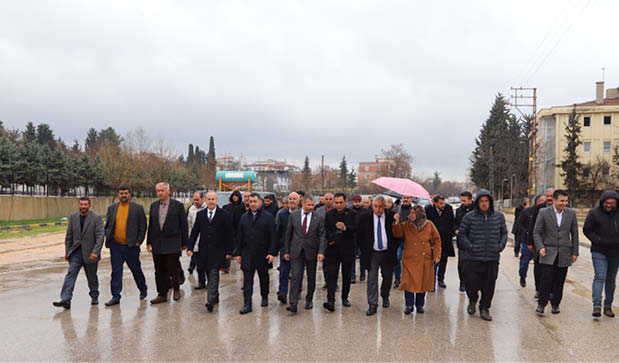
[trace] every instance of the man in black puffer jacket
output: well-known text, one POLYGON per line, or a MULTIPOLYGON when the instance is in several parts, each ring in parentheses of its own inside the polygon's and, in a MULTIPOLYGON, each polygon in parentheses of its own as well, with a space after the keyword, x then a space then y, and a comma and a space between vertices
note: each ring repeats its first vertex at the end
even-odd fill
POLYGON ((590 210, 587 216, 583 228, 584 235, 591 241, 591 252, 595 274, 593 282, 592 294, 593 300, 593 317, 601 317, 602 291, 605 288, 604 314, 609 317, 615 317, 612 307, 615 290, 615 283, 618 267, 619 269, 619 212, 617 209, 617 204, 619 200, 619 194, 611 190, 607 190, 602 193, 600 200, 599 206, 590 210))
POLYGON ((501 251, 505 248, 507 240, 507 230, 504 215, 494 209, 492 195, 486 190, 482 189, 478 192, 475 202, 475 209, 465 215, 460 226, 458 243, 460 248, 464 250, 465 287, 469 301, 467 312, 471 315, 475 313, 478 293, 481 289, 480 315, 483 320, 492 321, 489 311, 494 293, 501 251))

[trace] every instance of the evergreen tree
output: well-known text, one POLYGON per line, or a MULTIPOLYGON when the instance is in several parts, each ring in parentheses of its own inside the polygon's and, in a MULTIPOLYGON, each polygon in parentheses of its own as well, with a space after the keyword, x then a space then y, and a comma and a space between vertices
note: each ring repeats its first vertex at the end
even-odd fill
POLYGON ((431 194, 433 194, 437 192, 442 182, 442 180, 438 171, 435 171, 432 178, 431 182, 432 188, 431 194))
POLYGON ((304 166, 302 170, 302 183, 304 190, 308 193, 310 192, 309 188, 310 189, 312 177, 312 172, 309 164, 309 160, 308 156, 306 156, 304 162, 304 166))
POLYGON ((558 166, 562 169, 561 175, 564 179, 564 183, 572 195, 577 195, 580 189, 583 166, 579 160, 578 151, 579 146, 582 144, 581 135, 581 126, 579 122, 579 116, 576 112, 576 105, 574 105, 571 115, 569 116, 567 124, 565 128, 565 135, 567 142, 566 146, 564 150, 565 157, 558 166))
POLYGON ((39 144, 43 145, 47 145, 53 149, 56 145, 56 144, 53 132, 48 124, 44 123, 40 123, 36 129, 36 140, 39 144))
POLYGON ((85 151, 89 153, 89 152, 96 151, 96 150, 98 146, 97 144, 99 139, 98 133, 94 128, 90 128, 87 133, 87 135, 85 141, 85 151))
POLYGON ((345 156, 344 155, 339 165, 338 186, 343 189, 344 189, 348 187, 348 171, 347 162, 345 158, 345 156))
POLYGON ((216 184, 216 173, 217 169, 216 160, 214 138, 215 137, 211 136, 209 142, 209 149, 206 155, 206 181, 205 183, 207 187, 214 187, 216 184))
POLYGON ((353 189, 356 187, 357 181, 357 176, 356 172, 354 168, 352 168, 348 175, 348 187, 352 189, 353 189))
POLYGON ((479 188, 488 189, 494 195, 495 191, 500 190, 502 180, 508 177, 508 155, 512 152, 508 125, 510 121, 514 116, 509 112, 507 100, 499 93, 496 97, 488 118, 482 126, 479 136, 475 139, 476 145, 470 159, 471 165, 470 174, 472 182, 479 188), (491 170, 494 174, 492 186, 490 182, 491 170))
POLYGON ((17 169, 16 167, 18 154, 18 147, 5 136, 0 136, 0 188, 10 187, 11 190, 11 194, 14 194, 14 187, 17 169))
POLYGON ((36 141, 37 133, 36 134, 36 129, 33 123, 34 122, 28 122, 26 125, 25 130, 22 134, 22 140, 25 142, 32 142, 36 141))

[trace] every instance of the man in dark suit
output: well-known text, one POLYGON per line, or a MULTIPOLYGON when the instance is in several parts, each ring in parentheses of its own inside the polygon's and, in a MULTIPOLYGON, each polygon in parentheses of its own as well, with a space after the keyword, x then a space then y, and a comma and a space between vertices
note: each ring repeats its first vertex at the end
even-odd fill
POLYGON ((541 285, 538 304, 536 311, 540 314, 544 314, 544 309, 549 300, 551 301, 553 315, 561 312, 559 307, 563 294, 563 289, 568 269, 577 260, 579 253, 579 236, 577 215, 575 211, 567 207, 568 201, 568 193, 563 190, 556 190, 553 196, 554 202, 552 207, 545 208, 540 210, 533 231, 533 237, 536 250, 539 255, 539 261, 541 273, 541 285), (552 298, 549 297, 552 292, 552 298))
POLYGON ((458 250, 458 262, 457 266, 459 279, 460 280, 459 287, 459 292, 465 292, 466 290, 464 280, 465 280, 464 261, 464 250, 460 248, 460 243, 458 242, 459 236, 459 231, 461 223, 465 215, 469 212, 474 209, 472 193, 468 191, 465 191, 460 194, 461 201, 461 205, 457 209, 455 214, 454 227, 457 242, 458 250))
POLYGON ((377 196, 372 202, 372 212, 364 214, 359 218, 359 227, 358 239, 364 252, 368 254, 370 266, 367 282, 367 293, 369 308, 365 315, 370 316, 376 314, 378 302, 378 283, 379 267, 383 280, 380 288, 383 301, 383 308, 388 308, 390 304, 389 297, 393 275, 393 269, 397 262, 397 250, 401 241, 395 239, 392 233, 393 215, 391 212, 385 210, 385 199, 381 196, 377 196))
POLYGON ((261 306, 268 306, 269 278, 268 269, 272 267, 272 263, 278 252, 278 246, 274 218, 269 212, 264 211, 261 207, 262 201, 261 196, 257 193, 251 193, 249 197, 249 209, 240 219, 235 251, 235 256, 243 271, 243 281, 244 305, 239 314, 246 314, 252 311, 252 301, 254 277, 257 271, 259 277, 261 296, 262 297, 261 306))
POLYGON ((230 214, 217 206, 217 194, 213 192, 206 193, 206 208, 197 213, 195 223, 190 236, 187 251, 187 256, 192 256, 195 243, 199 237, 200 247, 197 264, 199 270, 206 272, 207 280, 207 299, 206 306, 208 311, 212 312, 214 307, 219 301, 219 286, 220 268, 224 268, 226 260, 230 259, 233 252, 233 243, 234 237, 232 229, 232 222, 230 214))
POLYGON ((441 240, 441 259, 439 263, 436 267, 437 273, 438 286, 442 288, 447 288, 444 279, 448 257, 454 257, 455 253, 452 239, 455 231, 455 222, 454 213, 452 207, 445 202, 445 197, 438 195, 433 198, 434 205, 427 205, 425 208, 427 219, 433 222, 439 232, 441 240))
POLYGON ((99 293, 98 286, 97 269, 104 238, 104 231, 103 222, 100 216, 89 210, 91 205, 89 197, 81 197, 78 203, 79 211, 70 216, 65 238, 65 260, 69 262, 69 268, 65 277, 60 296, 61 300, 53 303, 54 306, 66 309, 70 309, 73 292, 76 280, 79 272, 83 267, 87 277, 91 300, 91 305, 97 305, 99 293))
POLYGON ((145 277, 141 267, 140 258, 140 247, 146 235, 147 222, 144 208, 139 204, 131 202, 131 189, 126 186, 122 186, 117 189, 119 201, 109 206, 107 210, 105 227, 106 247, 110 249, 110 259, 112 268, 111 285, 112 298, 104 305, 111 306, 118 304, 121 298, 123 269, 125 261, 131 271, 140 293, 140 300, 145 299, 147 295, 147 287, 145 277))
POLYGON ((343 193, 336 193, 334 200, 335 208, 326 213, 325 218, 325 227, 327 242, 326 259, 328 275, 327 280, 328 286, 327 301, 324 305, 324 308, 332 312, 334 311, 335 295, 340 265, 342 270, 342 305, 349 308, 351 304, 348 298, 350 290, 353 262, 356 257, 356 250, 355 237, 357 217, 356 212, 346 207, 346 195, 343 193))
POLYGON ((324 223, 324 219, 314 212, 314 201, 313 196, 308 194, 303 199, 302 208, 296 210, 290 214, 284 239, 283 255, 286 260, 291 262, 292 277, 289 291, 290 301, 290 306, 286 309, 294 314, 297 312, 297 305, 300 295, 304 269, 307 269, 307 291, 305 309, 313 309, 313 297, 315 290, 317 261, 323 261, 326 247, 324 223))
POLYGON ((173 297, 175 301, 180 299, 180 280, 181 268, 179 259, 182 249, 187 246, 188 228, 184 205, 180 202, 170 198, 170 188, 168 183, 157 183, 156 189, 159 200, 150 205, 150 221, 148 226, 147 251, 152 252, 155 270, 155 276, 158 295, 155 299, 151 300, 151 304, 167 302, 167 295, 170 288, 170 277, 173 290, 173 297))

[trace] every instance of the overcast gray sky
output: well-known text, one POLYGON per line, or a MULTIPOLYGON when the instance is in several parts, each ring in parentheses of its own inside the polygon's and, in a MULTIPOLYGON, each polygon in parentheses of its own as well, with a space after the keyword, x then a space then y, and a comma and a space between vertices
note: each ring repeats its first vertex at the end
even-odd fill
POLYGON ((208 136, 214 135, 217 154, 243 154, 249 161, 270 157, 300 164, 306 154, 316 166, 322 154, 335 167, 344 153, 355 168, 359 161, 369 161, 391 143, 403 143, 414 158, 413 169, 416 175, 429 176, 438 169, 445 179, 464 180, 473 143, 498 91, 509 96, 511 86, 538 86, 540 106, 563 105, 595 99, 594 82, 600 80, 605 66, 607 87, 619 85, 619 51, 616 26, 619 2, 578 0, 532 1, 244 1, 19 1, 0 1, 0 118, 10 127, 22 128, 27 121, 48 123, 68 144, 76 137, 83 143, 87 129, 113 127, 123 134, 141 126, 154 138, 163 137, 183 153, 188 142, 208 147, 208 136))

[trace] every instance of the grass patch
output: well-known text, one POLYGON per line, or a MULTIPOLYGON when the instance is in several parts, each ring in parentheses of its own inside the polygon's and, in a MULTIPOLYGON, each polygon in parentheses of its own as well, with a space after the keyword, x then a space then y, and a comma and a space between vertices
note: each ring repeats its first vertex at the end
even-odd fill
POLYGON ((41 219, 19 220, 14 220, 10 221, 4 220, 0 220, 0 227, 5 226, 11 226, 24 225, 35 224, 52 223, 61 222, 61 218, 48 218, 46 219, 41 219))
POLYGON ((48 233, 65 232, 67 227, 65 224, 60 226, 52 226, 40 227, 34 228, 30 230, 23 230, 23 229, 12 231, 0 231, 0 240, 28 237, 33 237, 44 233, 48 233))

